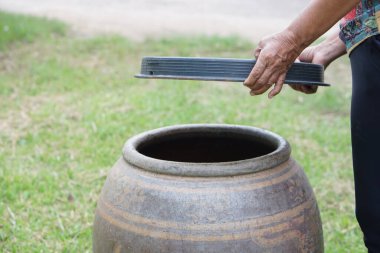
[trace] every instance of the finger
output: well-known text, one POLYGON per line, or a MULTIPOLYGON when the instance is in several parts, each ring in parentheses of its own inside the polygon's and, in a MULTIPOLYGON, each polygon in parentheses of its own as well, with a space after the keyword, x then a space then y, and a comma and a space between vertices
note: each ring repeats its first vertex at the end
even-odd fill
POLYGON ((281 92, 285 79, 286 74, 282 74, 278 79, 273 89, 269 92, 268 97, 271 99, 272 98, 281 92))
POLYGON ((312 94, 316 92, 318 87, 319 86, 303 85, 301 86, 302 92, 304 92, 306 94, 312 94))
POLYGON ((291 88, 297 91, 298 91, 302 92, 301 87, 301 85, 290 85, 291 88))
MULTIPOLYGON (((274 75, 272 71, 268 69, 265 69, 265 70, 262 74, 258 81, 256 83, 254 88, 252 88, 253 92, 254 90, 255 92, 260 90, 260 92, 263 88, 267 87, 267 89, 265 91, 276 82, 276 79, 271 77, 274 75), (272 78, 272 82, 271 80, 272 78)), ((261 92, 260 94, 262 94, 261 92)))
POLYGON ((268 82, 270 84, 275 84, 278 80, 281 75, 281 73, 276 73, 274 74, 270 77, 270 78, 268 82))
POLYGON ((277 83, 280 76, 285 75, 290 66, 284 66, 281 60, 277 59, 267 66, 259 79, 256 83, 255 88, 253 88, 253 90, 258 89, 256 90, 260 89, 268 84, 273 84, 277 83))
POLYGON ((301 53, 298 58, 302 62, 312 62, 313 60, 313 58, 314 52, 313 52, 315 47, 309 47, 307 48, 303 51, 301 53))
POLYGON ((261 92, 263 88, 267 87, 266 88, 264 91, 265 92, 268 88, 269 87, 276 83, 280 75, 278 71, 274 68, 265 68, 265 69, 258 81, 255 84, 254 88, 251 89, 255 92, 253 93, 258 93, 262 94, 264 92, 261 92))
POLYGON ((255 95, 259 95, 264 93, 274 84, 268 84, 263 86, 259 89, 253 90, 250 91, 250 95, 254 96, 255 95))
POLYGON ((317 92, 318 86, 310 85, 305 85, 297 84, 295 85, 290 85, 292 89, 296 90, 297 91, 307 94, 312 94, 317 92))
POLYGON ((244 81, 244 85, 252 89, 255 85, 259 78, 260 78, 262 74, 265 70, 265 65, 262 61, 258 60, 254 66, 246 80, 244 81))
MULTIPOLYGON (((269 79, 270 80, 266 81, 267 78, 263 77, 262 82, 261 79, 257 82, 257 86, 253 89, 252 90, 255 95, 263 94, 265 92, 272 86, 276 83, 279 77, 279 75, 277 74, 272 74, 269 79), (266 85, 264 85, 258 86, 262 83, 266 85)), ((270 74, 272 72, 270 71, 266 71, 270 74)), ((265 74, 266 73, 262 74, 265 75, 265 74)))
POLYGON ((308 94, 310 89, 310 86, 308 85, 302 85, 301 87, 301 91, 304 93, 308 94))

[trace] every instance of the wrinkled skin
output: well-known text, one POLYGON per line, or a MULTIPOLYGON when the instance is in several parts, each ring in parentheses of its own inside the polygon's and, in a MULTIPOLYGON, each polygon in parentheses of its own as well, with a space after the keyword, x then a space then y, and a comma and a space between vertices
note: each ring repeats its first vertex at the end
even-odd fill
MULTIPOLYGON (((278 94, 282 89, 286 73, 293 62, 293 58, 297 61, 323 65, 326 70, 329 64, 337 58, 346 53, 345 45, 338 37, 338 31, 337 31, 329 36, 325 41, 318 45, 309 47, 305 49, 298 56, 297 46, 293 45, 290 39, 288 42, 283 41, 284 37, 278 34, 265 38, 260 42, 258 47, 255 51, 255 56, 257 60, 258 68, 254 68, 244 84, 251 89, 251 95, 258 95, 264 93, 274 84, 274 88, 270 91, 269 96, 270 98, 278 94), (268 85, 253 85, 256 83, 265 83, 268 85), (262 48, 271 51, 268 55, 262 48), (273 50, 277 50, 277 55, 272 55, 273 50), (255 79, 256 75, 260 78, 255 79), (265 59, 264 63, 261 59, 265 59), (264 74, 264 70, 268 71, 264 74), (272 75, 268 75, 268 73, 272 73, 272 75), (267 59, 273 59, 271 61, 267 59)), ((316 92, 319 86, 305 85, 290 85, 294 90, 302 92, 306 94, 312 94, 316 92)))
MULTIPOLYGON (((254 67, 244 83, 250 90, 250 95, 256 95, 263 94, 274 85, 273 89, 269 92, 268 97, 271 98, 279 93, 283 86, 286 74, 293 63, 298 57, 300 61, 321 64, 327 67, 329 63, 345 53, 344 45, 339 39, 336 32, 333 36, 328 38, 325 42, 318 46, 306 48, 309 45, 331 27, 341 18, 359 3, 361 0, 312 0, 308 6, 286 29, 281 32, 262 39, 254 53, 257 61, 254 67)), ((313 87, 304 85, 292 85, 293 89, 309 94, 316 92, 317 87, 313 87)))
POLYGON ((262 39, 254 53, 257 61, 249 76, 244 83, 248 87, 251 89, 251 95, 257 95, 262 94, 268 90, 275 83, 274 89, 270 92, 269 97, 272 97, 280 92, 285 80, 286 73, 300 53, 302 49, 294 40, 291 35, 286 32, 282 32, 262 39))

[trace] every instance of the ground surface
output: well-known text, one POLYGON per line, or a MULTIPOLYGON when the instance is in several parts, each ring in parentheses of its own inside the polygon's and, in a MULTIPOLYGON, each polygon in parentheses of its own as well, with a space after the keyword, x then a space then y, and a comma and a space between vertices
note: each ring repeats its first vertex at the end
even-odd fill
MULTIPOLYGON (((126 139, 138 133, 162 126, 190 123, 219 123, 251 125, 271 130, 285 137, 292 146, 292 156, 303 166, 317 197, 323 223, 326 253, 365 253, 361 233, 354 216, 354 198, 349 123, 349 107, 351 91, 348 59, 344 57, 331 65, 326 73, 326 81, 334 85, 328 88, 321 88, 316 95, 306 95, 295 92, 286 86, 279 96, 269 101, 265 96, 250 97, 246 88, 239 83, 198 82, 171 80, 140 80, 132 77, 139 71, 141 57, 145 55, 164 55, 247 58, 255 44, 239 37, 201 36, 173 36, 160 39, 147 39, 142 42, 133 41, 120 36, 107 36, 101 35, 84 37, 62 23, 31 17, 15 16, 0 11, 0 252, 91 252, 92 226, 97 199, 110 167, 120 156, 122 147, 126 139)), ((15 4, 30 1, 11 0, 15 4)))
POLYGON ((135 39, 140 39, 153 36, 165 36, 171 34, 210 34, 227 35, 236 34, 252 40, 257 40, 265 35, 277 32, 288 24, 307 4, 310 0, 271 1, 265 0, 239 0, 235 1, 223 0, 125 0, 64 0, 0 0, 0 9, 18 12, 51 17, 60 19, 69 23, 78 31, 82 33, 116 32, 135 39))

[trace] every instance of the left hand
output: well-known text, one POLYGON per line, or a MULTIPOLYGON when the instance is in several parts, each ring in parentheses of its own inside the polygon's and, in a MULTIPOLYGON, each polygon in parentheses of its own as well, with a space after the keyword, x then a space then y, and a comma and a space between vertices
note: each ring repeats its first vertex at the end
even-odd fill
POLYGON ((290 67, 301 52, 303 48, 297 44, 295 39, 293 37, 291 32, 284 30, 284 31, 262 39, 254 53, 257 60, 255 65, 247 79, 245 80, 244 85, 251 89, 250 95, 258 95, 266 92, 274 83, 274 88, 269 92, 268 97, 271 98, 280 92, 284 83, 286 74, 290 67))

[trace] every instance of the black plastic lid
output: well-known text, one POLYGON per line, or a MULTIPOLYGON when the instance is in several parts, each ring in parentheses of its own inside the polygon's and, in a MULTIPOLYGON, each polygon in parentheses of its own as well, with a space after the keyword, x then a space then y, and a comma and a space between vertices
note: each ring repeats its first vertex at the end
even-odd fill
MULTIPOLYGON (((140 78, 165 79, 194 80, 217 81, 242 82, 247 78, 253 67, 256 61, 251 59, 212 58, 177 57, 143 57, 141 65, 141 73, 134 76, 140 78)), ((286 84, 302 84, 307 85, 330 86, 329 84, 324 83, 324 68, 322 65, 307 63, 295 62, 291 67, 287 73, 285 81, 286 84)))

